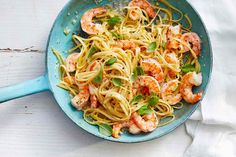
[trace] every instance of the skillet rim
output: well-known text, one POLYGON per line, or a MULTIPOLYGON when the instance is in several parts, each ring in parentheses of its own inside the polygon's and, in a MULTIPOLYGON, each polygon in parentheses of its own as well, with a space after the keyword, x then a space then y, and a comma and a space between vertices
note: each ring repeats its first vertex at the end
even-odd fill
POLYGON ((196 110, 200 105, 202 100, 203 100, 208 89, 212 74, 213 62, 213 56, 211 42, 209 35, 209 33, 200 15, 194 7, 187 1, 183 0, 183 3, 186 3, 198 17, 203 28, 206 33, 207 44, 209 45, 209 48, 210 62, 208 78, 206 84, 203 94, 202 98, 198 103, 194 104, 194 106, 191 110, 177 125, 160 134, 155 135, 150 137, 144 135, 142 139, 135 140, 135 136, 133 136, 132 140, 127 140, 123 139, 121 140, 104 136, 100 134, 99 134, 97 130, 96 132, 87 130, 84 126, 80 124, 75 122, 70 113, 65 110, 60 104, 58 99, 55 95, 55 91, 54 88, 51 83, 51 78, 53 74, 49 74, 49 61, 48 54, 51 50, 50 46, 52 35, 52 33, 57 22, 63 14, 69 7, 73 0, 69 0, 63 7, 60 11, 55 20, 52 26, 48 37, 46 49, 46 75, 48 79, 48 81, 49 87, 53 95, 53 96, 57 103, 63 111, 75 124, 88 133, 92 134, 93 136, 101 138, 112 142, 125 143, 137 143, 144 142, 156 139, 161 137, 170 133, 185 122, 196 110))

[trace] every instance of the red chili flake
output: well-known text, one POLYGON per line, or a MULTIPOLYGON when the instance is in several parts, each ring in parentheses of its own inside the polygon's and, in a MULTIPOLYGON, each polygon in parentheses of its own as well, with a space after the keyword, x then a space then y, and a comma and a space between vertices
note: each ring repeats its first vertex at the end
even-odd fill
POLYGON ((152 72, 150 71, 148 71, 148 76, 153 76, 152 72))
POLYGON ((144 95, 149 95, 150 94, 149 89, 149 88, 145 86, 146 87, 142 87, 141 89, 141 93, 144 95))
POLYGON ((170 78, 175 78, 176 74, 176 73, 171 70, 170 71, 169 69, 168 74, 170 78))
POLYGON ((148 49, 144 46, 143 46, 140 48, 141 52, 146 51, 148 49))

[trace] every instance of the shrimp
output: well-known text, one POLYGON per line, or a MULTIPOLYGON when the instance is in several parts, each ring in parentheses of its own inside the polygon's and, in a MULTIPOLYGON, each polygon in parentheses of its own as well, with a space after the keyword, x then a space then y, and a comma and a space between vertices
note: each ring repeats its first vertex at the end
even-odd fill
MULTIPOLYGON (((144 0, 132 0, 129 4, 130 7, 140 7, 140 8, 145 10, 147 13, 149 17, 154 18, 156 14, 154 8, 148 1, 144 0)), ((133 20, 137 20, 139 18, 137 14, 136 16, 136 12, 130 12, 132 13, 128 16, 133 20)))
POLYGON ((98 34, 99 30, 99 26, 100 28, 101 26, 100 24, 96 24, 92 22, 92 19, 97 16, 100 15, 102 15, 106 13, 108 11, 104 8, 100 7, 101 8, 94 8, 85 12, 81 18, 81 24, 82 30, 88 34, 92 35, 97 34, 98 34))
MULTIPOLYGON (((199 36, 195 33, 193 32, 189 32, 191 33, 186 33, 182 35, 181 40, 187 42, 187 43, 192 49, 195 53, 197 57, 200 53, 201 47, 201 40, 199 36)), ((183 50, 185 52, 189 51, 189 49, 186 45, 185 47, 184 45, 183 50)))
POLYGON ((121 40, 117 42, 118 43, 111 48, 120 48, 124 50, 128 50, 128 49, 134 52, 135 52, 136 48, 136 46, 134 42, 130 40, 121 40))
POLYGON ((95 60, 95 61, 88 65, 87 70, 90 71, 96 71, 94 70, 99 71, 101 67, 101 66, 99 62, 95 60))
POLYGON ((177 89, 179 85, 179 81, 177 80, 174 80, 170 81, 164 84, 162 87, 161 92, 162 90, 161 95, 163 100, 167 102, 171 105, 174 105, 181 101, 182 97, 180 93, 175 94, 175 92, 177 89))
POLYGON ((202 81, 202 74, 200 73, 197 74, 196 72, 190 72, 186 74, 182 77, 182 78, 180 86, 180 92, 183 98, 186 102, 194 104, 195 103, 199 101, 202 97, 203 92, 201 92, 194 94, 192 91, 192 89, 193 85, 197 86, 201 85, 202 81))
POLYGON ((120 40, 118 44, 119 46, 120 47, 125 50, 130 49, 133 51, 135 51, 136 47, 135 43, 133 41, 129 40, 120 40))
POLYGON ((129 132, 132 134, 139 134, 141 131, 141 129, 135 124, 133 119, 131 119, 129 123, 129 132))
POLYGON ((178 69, 179 67, 179 62, 178 58, 177 58, 175 53, 174 52, 166 54, 165 59, 167 63, 173 64, 177 66, 178 69))
POLYGON ((164 80, 164 74, 162 70, 161 65, 154 59, 148 58, 150 59, 145 59, 141 61, 141 67, 145 70, 143 71, 148 72, 160 83, 162 83, 164 80))
POLYGON ((129 128, 128 131, 132 134, 138 134, 143 131, 144 132, 150 132, 154 130, 157 126, 158 122, 158 120, 155 114, 156 113, 148 114, 150 115, 145 115, 142 117, 135 112, 133 113, 132 114, 131 119, 128 121, 116 124, 113 125, 112 136, 116 138, 119 138, 119 134, 120 134, 122 128, 129 128))
POLYGON ((91 84, 90 83, 89 88, 90 98, 91 108, 97 108, 98 106, 98 102, 97 97, 95 91, 95 87, 91 84))
POLYGON ((137 112, 133 112, 132 114, 132 118, 134 122, 139 129, 144 132, 150 132, 154 130, 157 126, 158 122, 158 118, 156 117, 155 113, 150 113, 152 114, 144 115, 142 118, 140 115, 139 116, 137 112))
POLYGON ((80 53, 73 53, 69 55, 66 59, 66 70, 69 72, 74 72, 76 69, 76 62, 80 55, 80 53))
POLYGON ((122 128, 122 124, 120 123, 118 124, 114 124, 112 130, 112 136, 115 138, 119 138, 119 134, 120 134, 122 128))
POLYGON ((73 106, 79 110, 83 110, 81 109, 86 105, 87 105, 89 98, 90 95, 89 92, 88 86, 82 86, 84 87, 79 87, 80 91, 79 94, 74 97, 71 101, 73 106))
POLYGON ((122 128, 129 128, 128 131, 132 134, 137 134, 141 132, 141 129, 135 124, 133 119, 128 120, 130 121, 123 122, 116 124, 113 125, 112 134, 113 137, 115 138, 119 138, 119 134, 120 134, 122 128))
MULTIPOLYGON (((172 53, 168 53, 165 57, 166 62, 170 64, 176 68, 177 69, 179 69, 179 62, 178 58, 177 58, 175 53, 173 51, 172 53)), ((168 70, 168 74, 170 78, 174 78, 178 73, 170 69, 168 70)))
POLYGON ((160 87, 158 82, 154 77, 148 76, 139 76, 137 80, 134 83, 134 87, 133 85, 134 89, 133 92, 136 93, 136 90, 141 89, 143 88, 141 87, 147 87, 148 89, 148 93, 152 92, 156 94, 158 94, 160 91, 160 87))
MULTIPOLYGON (((79 91, 80 91, 78 95, 77 95, 72 99, 72 103, 74 107, 75 107, 79 110, 81 110, 84 105, 85 107, 90 97, 91 108, 97 108, 98 106, 98 102, 95 89, 95 86, 91 84, 83 86, 79 86, 79 91)), ((92 71, 96 70, 100 70, 101 65, 100 65, 98 61, 94 61, 92 64, 88 65, 88 69, 86 70, 92 71)), ((69 81, 67 77, 63 78, 67 81, 69 81)), ((75 81, 75 79, 72 80, 75 81)))
POLYGON ((177 41, 173 39, 174 37, 179 38, 181 37, 181 26, 179 25, 175 25, 177 26, 170 26, 167 32, 167 36, 166 34, 167 40, 167 49, 178 49, 180 45, 181 44, 177 41))
POLYGON ((115 138, 119 138, 119 134, 120 134, 122 128, 129 127, 130 123, 129 125, 129 121, 124 122, 118 123, 113 125, 112 134, 113 137, 115 138))

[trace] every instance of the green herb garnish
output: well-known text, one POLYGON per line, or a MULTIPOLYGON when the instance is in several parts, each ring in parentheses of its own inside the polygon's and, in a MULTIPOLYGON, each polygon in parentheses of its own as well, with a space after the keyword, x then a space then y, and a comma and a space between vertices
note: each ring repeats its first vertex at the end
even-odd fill
POLYGON ((153 42, 149 44, 147 52, 154 52, 157 47, 157 46, 156 42, 153 42))
POLYGON ((115 17, 111 17, 108 21, 108 24, 111 26, 113 26, 121 22, 121 18, 118 16, 113 16, 115 17))
POLYGON ((112 36, 113 36, 118 39, 120 38, 118 34, 114 32, 111 32, 112 36))
POLYGON ((131 103, 136 103, 140 101, 140 100, 144 98, 143 97, 140 93, 139 95, 134 96, 132 100, 131 99, 131 103))
POLYGON ((102 82, 102 66, 101 68, 98 75, 93 79, 93 82, 98 84, 102 82))
POLYGON ((117 60, 117 58, 112 58, 108 60, 105 64, 108 66, 113 65, 117 60))
POLYGON ((149 98, 148 103, 150 106, 155 106, 159 101, 159 97, 153 93, 152 93, 149 98))
POLYGON ((144 75, 144 71, 142 67, 138 66, 134 69, 133 74, 131 78, 134 82, 136 80, 138 76, 143 75, 144 75))
POLYGON ((138 66, 139 67, 136 67, 137 74, 138 76, 143 75, 144 75, 144 71, 142 67, 138 66))
POLYGON ((138 114, 141 115, 149 114, 153 113, 153 110, 147 105, 142 106, 138 111, 138 114))
POLYGON ((99 127, 99 132, 103 135, 107 136, 111 136, 112 134, 112 127, 110 125, 104 124, 100 124, 98 125, 99 127))
POLYGON ((92 46, 88 55, 88 59, 89 58, 97 51, 97 49, 94 45, 93 48, 92 46))
POLYGON ((195 66, 191 64, 187 64, 185 65, 181 68, 182 72, 186 73, 190 72, 195 71, 195 66))
POLYGON ((115 86, 121 86, 122 84, 122 82, 120 78, 114 78, 113 77, 112 82, 115 86))
POLYGON ((118 39, 122 40, 126 37, 128 36, 118 34, 114 32, 111 32, 112 36, 116 38, 117 39, 118 39))

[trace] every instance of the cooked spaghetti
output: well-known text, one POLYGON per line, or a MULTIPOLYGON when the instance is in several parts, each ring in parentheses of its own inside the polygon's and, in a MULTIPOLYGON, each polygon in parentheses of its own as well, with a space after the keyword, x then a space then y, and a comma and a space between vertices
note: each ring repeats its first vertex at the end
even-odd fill
POLYGON ((143 132, 150 132, 159 126, 165 125, 175 119, 174 110, 179 109, 183 106, 182 99, 189 103, 193 104, 199 101, 202 97, 202 93, 192 93, 192 86, 200 86, 202 79, 198 58, 201 48, 201 42, 199 36, 191 31, 192 24, 190 19, 179 10, 163 0, 159 1, 166 7, 162 7, 158 4, 152 5, 145 0, 132 0, 129 4, 120 11, 112 9, 108 7, 94 8, 85 12, 81 18, 81 26, 83 31, 89 35, 86 38, 79 35, 73 35, 72 39, 75 45, 69 52, 69 56, 64 60, 56 50, 53 50, 59 61, 61 74, 61 81, 58 86, 69 91, 72 97, 72 105, 79 110, 83 110, 84 118, 88 123, 99 126, 101 130, 106 130, 105 134, 118 138, 120 133, 121 129, 126 128, 130 133, 135 134, 143 132), (169 118, 165 123, 160 123, 160 119, 169 118), (179 19, 173 19, 173 14, 179 15, 179 19), (181 25, 181 21, 188 22, 187 26, 181 25))

